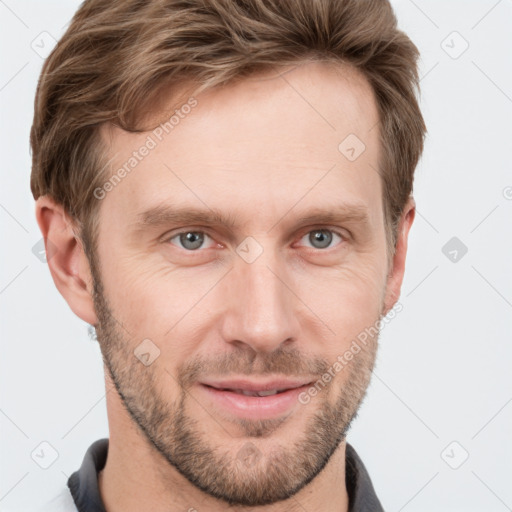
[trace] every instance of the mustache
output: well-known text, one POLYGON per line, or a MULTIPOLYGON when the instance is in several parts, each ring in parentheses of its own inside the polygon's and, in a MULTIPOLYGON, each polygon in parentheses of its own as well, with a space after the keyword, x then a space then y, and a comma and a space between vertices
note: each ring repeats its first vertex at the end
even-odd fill
POLYGON ((207 376, 212 377, 227 377, 231 375, 259 376, 258 377, 276 375, 298 378, 303 377, 320 376, 328 371, 330 365, 328 361, 322 358, 303 354, 296 348, 286 349, 280 346, 276 351, 265 353, 256 353, 251 349, 236 354, 217 354, 210 358, 198 356, 192 358, 178 369, 178 381, 185 388, 192 386, 201 377, 207 376))

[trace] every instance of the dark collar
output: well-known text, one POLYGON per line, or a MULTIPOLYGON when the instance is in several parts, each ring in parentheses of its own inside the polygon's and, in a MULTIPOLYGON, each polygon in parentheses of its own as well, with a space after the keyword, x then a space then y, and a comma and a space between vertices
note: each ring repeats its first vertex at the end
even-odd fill
MULTIPOLYGON (((106 512, 105 508, 100 495, 98 483, 98 474, 104 467, 106 462, 108 449, 108 437, 96 441, 89 447, 84 457, 81 467, 68 478, 68 485, 77 508, 79 512, 106 512)), ((346 442, 346 484, 349 497, 349 512, 385 512, 376 495, 371 481, 367 471, 355 450, 350 444, 346 442)))
POLYGON ((104 438, 94 442, 88 449, 84 457, 81 467, 70 476, 67 483, 76 506, 79 512, 106 512, 99 490, 98 479, 98 474, 104 467, 106 462, 108 450, 108 438, 104 438))
POLYGON ((349 512, 384 512, 381 503, 377 497, 367 470, 353 447, 347 441, 346 445, 345 468, 345 476, 347 491, 349 498, 349 512))

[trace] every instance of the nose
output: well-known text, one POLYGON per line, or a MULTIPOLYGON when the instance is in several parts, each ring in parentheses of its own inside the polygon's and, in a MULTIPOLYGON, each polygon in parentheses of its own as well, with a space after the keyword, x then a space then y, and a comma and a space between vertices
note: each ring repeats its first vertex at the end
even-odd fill
POLYGON ((225 283, 225 291, 228 295, 223 324, 223 339, 230 343, 249 346, 256 352, 271 352, 277 349, 281 344, 290 343, 298 339, 299 333, 299 320, 297 308, 301 303, 298 297, 294 294, 290 274, 277 256, 271 255, 269 250, 265 250, 262 255, 250 264, 241 258, 237 258, 234 264, 235 268, 228 274, 229 282, 225 283))

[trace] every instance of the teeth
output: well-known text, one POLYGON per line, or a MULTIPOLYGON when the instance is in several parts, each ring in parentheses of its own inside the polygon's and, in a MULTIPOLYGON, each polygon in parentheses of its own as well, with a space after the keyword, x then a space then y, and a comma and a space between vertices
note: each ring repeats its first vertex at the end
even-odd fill
POLYGON ((278 390, 269 390, 267 391, 259 391, 258 394, 260 396, 268 396, 277 394, 278 390))
POLYGON ((259 396, 261 397, 274 395, 281 391, 282 390, 275 390, 259 391, 255 391, 243 390, 235 389, 234 392, 245 395, 246 396, 259 396))

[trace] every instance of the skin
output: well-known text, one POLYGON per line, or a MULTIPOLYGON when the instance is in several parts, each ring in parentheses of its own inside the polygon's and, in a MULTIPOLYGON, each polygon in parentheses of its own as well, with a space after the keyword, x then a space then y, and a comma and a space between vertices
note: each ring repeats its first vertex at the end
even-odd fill
MULTIPOLYGON (((197 95, 198 105, 101 201, 98 249, 93 266, 86 257, 74 224, 61 207, 47 196, 37 199, 36 214, 41 231, 58 249, 48 263, 56 286, 76 315, 96 327, 105 365, 110 442, 106 466, 99 476, 100 491, 108 512, 147 510, 172 512, 185 510, 302 511, 348 511, 348 497, 345 482, 345 435, 366 393, 377 352, 376 335, 306 404, 297 403, 286 416, 270 420, 243 420, 216 406, 197 382, 202 378, 251 377, 304 377, 317 382, 360 334, 373 325, 397 303, 403 278, 409 230, 414 218, 414 202, 411 197, 401 216, 395 253, 387 257, 381 181, 377 171, 380 151, 376 102, 369 83, 355 70, 311 62, 289 69, 285 74, 268 73, 197 95), (139 213, 158 205, 213 209, 234 217, 236 226, 185 222, 135 227, 139 213), (358 205, 367 222, 354 215, 334 222, 301 222, 299 218, 318 208, 334 210, 343 205, 358 205), (337 148, 351 132, 364 142, 366 150, 352 163, 337 148), (143 339, 150 339, 161 353, 146 367, 133 354, 143 339), (236 249, 250 235, 264 251, 251 264, 239 256, 236 249), (204 234, 203 245, 190 249, 193 244, 176 235, 183 232, 204 234), (319 229, 326 239, 314 241, 319 229)), ((108 144, 112 175, 147 138, 148 133, 130 134, 110 125, 101 130, 108 144)))

